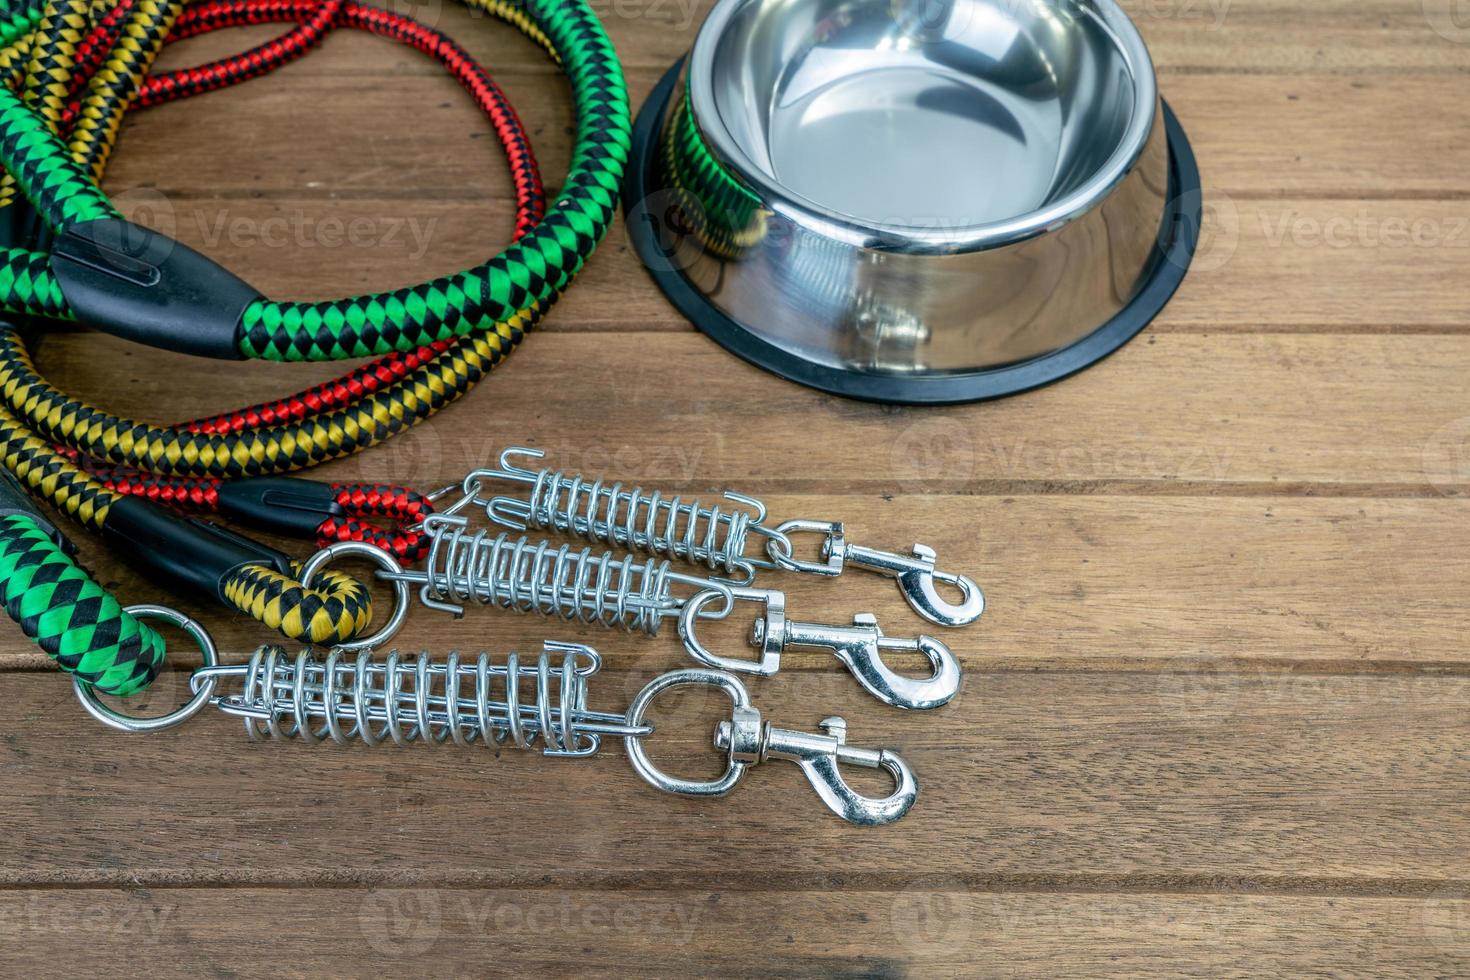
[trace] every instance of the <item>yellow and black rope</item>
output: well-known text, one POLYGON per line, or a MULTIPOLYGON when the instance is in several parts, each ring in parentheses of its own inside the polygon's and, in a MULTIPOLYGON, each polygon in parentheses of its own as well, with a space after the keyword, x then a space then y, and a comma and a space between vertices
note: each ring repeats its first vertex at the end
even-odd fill
MULTIPOLYGON (((286 572, 264 564, 241 564, 226 571, 217 584, 220 599, 293 638, 323 643, 349 638, 364 629, 371 619, 371 603, 367 588, 349 576, 326 570, 315 587, 307 588, 297 579, 298 565, 286 572)), ((184 4, 134 0, 102 67, 90 77, 69 145, 74 160, 100 175, 110 157, 120 122, 184 4)), ((55 430, 25 421, 39 403, 33 392, 11 402, 16 386, 9 386, 5 402, 16 407, 22 418, 0 403, 0 461, 32 495, 45 500, 85 526, 104 532, 119 497, 54 447, 55 430)), ((72 74, 80 41, 93 26, 93 16, 112 6, 65 0, 48 0, 36 31, 0 49, 0 73, 9 86, 19 86, 42 119, 55 133, 73 95, 72 74)), ((1 334, 24 367, 33 369, 19 333, 11 327, 1 334)), ((124 498, 127 509, 148 513, 158 508, 147 501, 124 498)), ((14 184, 7 175, 8 198, 0 197, 0 207, 15 203, 14 184)), ((121 434, 117 443, 130 446, 133 439, 121 434)), ((51 417, 65 426, 58 412, 51 417)))

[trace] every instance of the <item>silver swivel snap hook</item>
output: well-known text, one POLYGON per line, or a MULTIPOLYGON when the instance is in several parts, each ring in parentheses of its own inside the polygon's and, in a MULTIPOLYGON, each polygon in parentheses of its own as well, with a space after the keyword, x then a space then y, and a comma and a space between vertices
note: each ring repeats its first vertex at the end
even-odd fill
POLYGON ((714 746, 728 754, 726 773, 714 780, 688 780, 666 775, 652 763, 642 745, 643 734, 625 736, 626 750, 634 769, 647 783, 665 792, 693 796, 720 796, 730 792, 749 767, 773 758, 796 762, 826 806, 849 823, 867 826, 883 825, 899 819, 912 807, 917 795, 917 782, 906 761, 892 751, 854 748, 846 744, 846 723, 840 718, 829 718, 822 722, 823 735, 773 727, 751 703, 747 689, 734 675, 699 667, 666 673, 650 682, 631 703, 626 720, 628 727, 645 728, 644 718, 655 697, 671 688, 708 685, 724 691, 733 703, 732 718, 717 725, 714 746), (840 767, 844 764, 886 770, 895 782, 891 795, 877 799, 858 794, 844 779, 840 767))
POLYGON ((926 634, 915 638, 892 638, 885 635, 871 612, 855 615, 852 626, 835 626, 787 620, 784 593, 771 590, 729 588, 723 591, 710 590, 691 597, 680 614, 679 633, 690 655, 703 664, 718 669, 769 676, 779 669, 781 655, 791 647, 825 649, 837 657, 869 692, 885 703, 899 708, 920 710, 938 707, 950 701, 958 692, 961 674, 959 663, 947 646, 926 634), (765 610, 754 622, 750 643, 761 652, 758 660, 747 660, 716 655, 705 647, 695 632, 701 610, 712 601, 759 601, 765 610), (922 653, 934 671, 929 678, 911 678, 893 671, 883 660, 884 653, 922 653))
POLYGON ((803 520, 792 520, 779 525, 767 546, 775 564, 788 570, 830 576, 840 575, 847 563, 866 570, 894 578, 906 600, 917 613, 935 624, 948 627, 960 627, 975 622, 984 613, 985 603, 983 591, 973 579, 965 575, 941 572, 936 569, 936 552, 923 544, 914 544, 910 556, 847 543, 843 523, 803 520), (821 548, 822 562, 797 559, 791 551, 790 536, 801 533, 818 533, 823 536, 821 548), (961 600, 955 603, 940 593, 937 583, 959 591, 961 600))
POLYGON ((853 545, 844 545, 844 556, 847 561, 864 569, 896 578, 904 597, 915 611, 933 623, 948 627, 960 627, 977 621, 985 610, 984 593, 974 580, 965 575, 936 571, 936 552, 925 545, 915 544, 909 556, 853 545), (942 596, 936 586, 938 582, 961 592, 961 602, 954 603, 942 596))

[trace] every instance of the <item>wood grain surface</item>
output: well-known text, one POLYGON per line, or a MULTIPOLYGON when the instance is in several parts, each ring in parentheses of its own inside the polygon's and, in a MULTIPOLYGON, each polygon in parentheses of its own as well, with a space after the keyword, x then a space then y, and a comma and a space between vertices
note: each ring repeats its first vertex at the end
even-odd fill
MULTIPOLYGON (((723 801, 664 797, 638 781, 614 744, 595 760, 561 761, 508 752, 255 744, 219 715, 162 736, 122 737, 83 716, 66 682, 11 629, 0 640, 0 970, 9 975, 545 975, 1470 975, 1470 655, 1464 642, 1470 553, 1470 21, 1455 0, 1128 0, 1199 157, 1208 200, 1203 250, 1176 300, 1147 332, 1107 362, 1059 386, 996 404, 925 411, 848 403, 794 387, 736 361, 689 328, 645 277, 619 224, 538 334, 462 402, 386 447, 323 468, 322 477, 440 485, 516 442, 545 448, 557 464, 700 494, 731 486, 762 494, 777 515, 846 519, 853 539, 898 549, 920 539, 984 584, 991 604, 979 627, 947 636, 967 668, 962 694, 942 711, 907 715, 878 707, 825 654, 791 653, 777 678, 751 685, 765 716, 796 729, 842 713, 853 744, 902 750, 922 780, 918 806, 897 826, 860 832, 829 816, 792 765, 770 761, 723 801)), ((106 186, 125 211, 215 256, 274 296, 312 300, 419 280, 481 260, 504 245, 511 229, 510 185, 492 138, 461 91, 423 58, 378 39, 343 34, 275 76, 130 118, 106 186)), ((38 363, 53 381, 119 413, 160 423, 238 406, 338 373, 340 365, 212 365, 79 331, 46 337, 38 363)), ((398 8, 445 28, 491 66, 522 114, 551 189, 567 165, 572 111, 555 69, 509 28, 437 1, 398 8)), ((530 648, 550 633, 596 643, 607 659, 592 704, 617 709, 651 676, 685 663, 676 645, 490 614, 458 622, 415 611, 404 642, 434 650, 530 648)), ((709 0, 601 0, 636 103, 690 43, 709 0)), ((804 618, 835 622, 870 607, 899 635, 915 624, 888 582, 856 575, 836 582, 785 581, 804 618)), ((716 699, 687 696, 662 708, 658 759, 689 773, 712 770, 716 699)), ((80 531, 83 558, 126 601, 165 598, 80 531)), ((259 27, 180 44, 163 63, 195 64, 273 35, 259 27)), ((209 621, 231 661, 264 639, 255 624, 181 601, 209 621)), ((138 706, 160 711, 186 696, 188 656, 138 706)))

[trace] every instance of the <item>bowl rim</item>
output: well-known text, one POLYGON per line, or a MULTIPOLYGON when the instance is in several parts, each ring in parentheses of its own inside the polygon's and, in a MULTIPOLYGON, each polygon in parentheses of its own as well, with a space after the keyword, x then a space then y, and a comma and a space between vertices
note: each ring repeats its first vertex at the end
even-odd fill
POLYGON ((1165 213, 1161 222, 1153 275, 1121 313, 1071 345, 1014 365, 950 374, 883 374, 829 367, 774 345, 714 305, 670 256, 657 230, 664 225, 652 206, 662 185, 659 164, 665 115, 679 100, 672 97, 687 59, 680 57, 656 84, 636 119, 622 196, 628 235, 647 273, 675 308, 721 347, 760 369, 799 384, 843 397, 886 404, 937 406, 1003 398, 1059 382, 1110 356, 1143 330, 1163 310, 1187 274, 1199 242, 1204 197, 1199 172, 1187 134, 1164 98, 1160 100, 1160 116, 1168 150, 1169 172, 1165 213))
MULTIPOLYGON (((1045 207, 1000 220, 940 229, 865 221, 829 208, 791 191, 753 162, 722 121, 710 84, 716 48, 733 16, 748 5, 763 0, 718 0, 697 34, 687 62, 691 114, 708 148, 757 194, 764 206, 821 236, 871 250, 920 254, 950 254, 982 251, 1016 244, 1056 230, 1096 209, 1130 175, 1150 143, 1159 110, 1157 78, 1151 56, 1137 27, 1115 0, 1043 0, 1055 6, 1066 6, 1092 17, 1123 56, 1135 82, 1132 112, 1126 131, 1108 158, 1082 185, 1045 207)), ((978 4, 995 0, 969 0, 978 4)))

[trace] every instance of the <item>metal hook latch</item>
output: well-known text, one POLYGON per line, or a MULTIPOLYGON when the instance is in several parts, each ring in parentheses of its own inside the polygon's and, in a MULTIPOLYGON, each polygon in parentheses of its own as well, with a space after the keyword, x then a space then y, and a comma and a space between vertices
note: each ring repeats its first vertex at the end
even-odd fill
POLYGON ((840 575, 848 561, 858 567, 896 579, 902 594, 916 612, 937 625, 959 627, 975 622, 985 612, 984 592, 970 576, 936 571, 936 552, 927 546, 915 543, 910 556, 847 543, 843 523, 802 520, 792 520, 779 525, 768 546, 773 560, 778 566, 790 570, 830 576, 840 575), (821 548, 822 562, 813 562, 796 558, 791 552, 790 538, 793 534, 819 532, 823 537, 821 548), (939 593, 936 583, 959 590, 961 598, 957 604, 939 593))
POLYGON ((784 593, 771 590, 730 588, 725 592, 712 590, 692 596, 681 612, 678 631, 690 655, 703 664, 720 669, 769 676, 779 669, 781 656, 789 646, 830 650, 869 692, 885 703, 905 709, 928 709, 944 705, 958 693, 961 673, 957 660, 947 646, 926 634, 915 638, 887 638, 871 613, 856 614, 850 627, 790 621, 786 618, 784 593), (753 624, 751 644, 762 652, 758 661, 715 655, 699 641, 695 628, 702 609, 712 601, 732 599, 762 602, 765 611, 753 624), (934 669, 930 678, 909 678, 887 667, 882 654, 895 652, 921 653, 934 669))
POLYGON ((884 825, 900 818, 912 807, 917 795, 917 781, 907 763, 893 751, 852 748, 846 744, 846 723, 839 717, 822 721, 823 735, 773 727, 750 702, 748 691, 737 678, 725 672, 696 668, 666 673, 649 683, 632 702, 627 715, 628 726, 642 726, 650 704, 660 693, 675 687, 707 685, 722 689, 733 701, 732 719, 718 724, 714 745, 728 754, 726 774, 716 780, 698 781, 668 776, 652 764, 642 745, 642 735, 625 738, 629 758, 641 778, 662 791, 691 796, 719 796, 729 792, 749 767, 773 758, 796 762, 827 807, 848 822, 866 826, 884 825), (841 764, 886 769, 896 786, 890 795, 877 800, 853 791, 840 773, 841 764))
POLYGON ((960 627, 974 622, 983 614, 985 606, 984 594, 978 584, 968 576, 936 571, 936 551, 924 545, 914 544, 911 557, 856 545, 844 544, 842 548, 845 560, 864 569, 896 578, 900 589, 911 607, 924 618, 945 627, 960 627), (936 582, 960 590, 961 602, 951 602, 939 593, 936 582))

